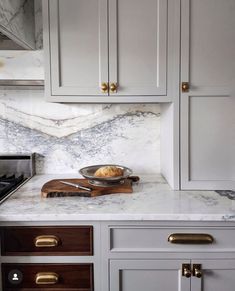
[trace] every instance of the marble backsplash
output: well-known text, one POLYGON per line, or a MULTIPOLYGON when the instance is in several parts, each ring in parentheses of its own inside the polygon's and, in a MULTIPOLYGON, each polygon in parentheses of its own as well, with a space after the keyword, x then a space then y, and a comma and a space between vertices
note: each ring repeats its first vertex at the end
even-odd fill
POLYGON ((30 0, 5 0, 0 2, 0 30, 2 31, 11 38, 13 37, 16 42, 24 47, 31 48, 35 48, 36 43, 35 42, 35 12, 40 16, 40 6, 39 8, 40 3, 36 5, 37 9, 34 8, 34 1, 30 0))
POLYGON ((143 105, 139 104, 107 105, 63 104, 49 103, 45 102, 43 91, 21 90, 0 90, 0 152, 6 153, 25 152, 37 152, 36 167, 37 173, 76 173, 79 168, 87 165, 105 163, 116 163, 128 166, 137 173, 148 174, 160 173, 160 105, 156 104, 143 105))

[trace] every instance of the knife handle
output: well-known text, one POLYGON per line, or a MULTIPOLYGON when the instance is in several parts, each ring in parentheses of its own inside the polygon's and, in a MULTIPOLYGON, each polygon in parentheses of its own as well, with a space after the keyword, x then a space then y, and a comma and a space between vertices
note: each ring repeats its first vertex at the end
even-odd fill
POLYGON ((129 179, 133 182, 137 182, 141 179, 137 176, 129 176, 128 179, 129 179))

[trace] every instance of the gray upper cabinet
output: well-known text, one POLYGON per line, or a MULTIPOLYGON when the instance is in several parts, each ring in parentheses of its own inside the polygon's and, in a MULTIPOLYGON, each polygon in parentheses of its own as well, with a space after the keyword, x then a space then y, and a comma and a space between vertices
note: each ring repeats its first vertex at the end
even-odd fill
MULTIPOLYGON (((50 87, 51 94, 62 96, 70 95, 74 96, 79 95, 107 95, 107 92, 102 93, 100 89, 101 82, 108 83, 108 65, 107 50, 108 46, 107 31, 107 0, 51 0, 45 2, 49 19, 48 25, 49 41, 49 46, 47 45, 49 55, 50 67, 50 83, 46 84, 50 87)), ((66 102, 66 98, 63 100, 66 102)))
POLYGON ((182 189, 235 189, 235 156, 234 152, 235 146, 235 43, 235 0, 182 0, 182 21, 181 44, 182 53, 181 62, 181 80, 184 82, 189 82, 189 89, 181 93, 181 185, 182 189))
POLYGON ((86 103, 93 102, 97 103, 154 102, 164 102, 172 101, 173 96, 177 95, 177 89, 173 95, 171 88, 176 85, 178 71, 170 70, 168 74, 167 66, 175 66, 178 57, 177 53, 179 38, 179 20, 175 7, 178 1, 168 0, 68 0, 43 0, 44 28, 44 44, 46 60, 46 99, 53 102, 82 102, 86 103), (171 51, 175 51, 172 58, 171 51), (167 89, 167 80, 170 84, 167 89))
POLYGON ((138 0, 109 0, 109 75, 110 85, 117 84, 117 90, 112 90, 112 85, 109 92, 113 95, 166 95, 166 76, 167 32, 167 0, 150 0, 146 1, 138 0))

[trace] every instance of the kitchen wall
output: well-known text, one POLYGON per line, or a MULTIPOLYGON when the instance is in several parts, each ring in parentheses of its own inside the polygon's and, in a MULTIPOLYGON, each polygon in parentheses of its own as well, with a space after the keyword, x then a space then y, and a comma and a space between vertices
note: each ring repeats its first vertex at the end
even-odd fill
MULTIPOLYGON (((79 168, 87 165, 105 163, 116 163, 125 165, 133 168, 135 172, 140 173, 152 174, 160 172, 160 105, 108 105, 55 104, 45 102, 43 90, 12 90, 0 88, 0 152, 6 153, 25 152, 37 152, 36 167, 37 173, 76 173, 79 168)), ((0 79, 44 79, 43 62, 43 51, 0 51, 0 79)), ((36 41, 38 49, 42 47, 41 4, 41 0, 35 0, 36 20, 36 41)))

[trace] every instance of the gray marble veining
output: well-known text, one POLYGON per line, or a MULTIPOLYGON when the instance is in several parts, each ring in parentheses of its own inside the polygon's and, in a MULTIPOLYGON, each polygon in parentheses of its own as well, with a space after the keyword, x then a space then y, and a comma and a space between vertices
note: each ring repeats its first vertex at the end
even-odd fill
POLYGON ((34 0, 34 4, 35 20, 35 35, 36 49, 42 49, 43 47, 43 31, 42 14, 42 0, 34 0))
POLYGON ((126 165, 138 172, 148 174, 160 173, 160 105, 94 105, 62 104, 46 103, 44 100, 43 92, 37 91, 10 91, 0 91, 0 148, 2 152, 37 152, 37 163, 36 167, 37 173, 77 173, 78 169, 86 165, 105 163, 114 163, 126 165))
POLYGON ((35 48, 35 32, 34 9, 34 1, 30 0, 5 0, 0 2, 0 30, 1 30, 8 35, 12 35, 12 36, 16 42, 24 47, 28 47, 35 48))
POLYGON ((224 196, 232 200, 235 200, 235 191, 231 190, 216 190, 216 191, 219 195, 224 196))
POLYGON ((16 192, 5 202, 0 207, 0 222, 15 221, 74 221, 85 220, 89 221, 96 220, 134 220, 177 221, 235 221, 235 202, 219 195, 213 191, 173 191, 160 175, 148 176, 139 175, 141 178, 140 183, 134 186, 134 192, 131 194, 116 194, 101 196, 93 198, 77 197, 49 198, 40 198, 40 190, 44 183, 52 179, 59 179, 76 177, 79 175, 38 175, 33 178, 16 192))

